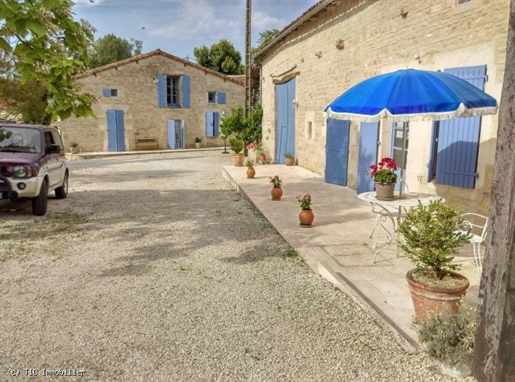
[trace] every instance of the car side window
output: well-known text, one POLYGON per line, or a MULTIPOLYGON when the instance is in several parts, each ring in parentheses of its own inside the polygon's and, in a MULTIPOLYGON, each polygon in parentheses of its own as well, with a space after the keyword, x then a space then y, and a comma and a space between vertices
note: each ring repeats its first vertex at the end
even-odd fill
POLYGON ((53 138, 51 132, 47 131, 43 134, 45 134, 45 143, 46 147, 48 147, 52 144, 54 143, 53 140, 53 138))

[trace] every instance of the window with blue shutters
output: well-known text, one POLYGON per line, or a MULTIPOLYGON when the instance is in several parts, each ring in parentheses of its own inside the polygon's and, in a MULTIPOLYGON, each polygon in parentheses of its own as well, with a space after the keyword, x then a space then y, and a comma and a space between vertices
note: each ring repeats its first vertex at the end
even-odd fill
POLYGON ((206 112, 206 118, 205 131, 206 137, 215 137, 219 136, 219 113, 217 112, 206 112))
POLYGON ((117 89, 103 88, 103 96, 106 97, 117 97, 118 95, 118 91, 117 89))
POLYGON ((158 74, 157 79, 158 107, 162 108, 167 107, 177 107, 190 108, 190 80, 189 76, 183 75, 181 76, 158 74))
MULTIPOLYGON (((478 176, 477 167, 481 121, 481 117, 466 117, 434 122, 433 127, 433 135, 429 165, 428 180, 440 184, 472 189, 475 187, 475 181, 478 176)), ((483 91, 486 78, 486 65, 478 66, 446 69, 443 71, 466 80, 483 91)))

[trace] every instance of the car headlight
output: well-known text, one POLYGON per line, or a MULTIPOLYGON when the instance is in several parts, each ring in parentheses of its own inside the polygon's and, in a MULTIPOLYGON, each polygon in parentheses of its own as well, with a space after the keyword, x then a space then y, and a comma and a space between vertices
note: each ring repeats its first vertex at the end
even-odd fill
POLYGON ((13 167, 13 178, 28 178, 32 176, 32 171, 30 166, 26 165, 18 165, 13 167))

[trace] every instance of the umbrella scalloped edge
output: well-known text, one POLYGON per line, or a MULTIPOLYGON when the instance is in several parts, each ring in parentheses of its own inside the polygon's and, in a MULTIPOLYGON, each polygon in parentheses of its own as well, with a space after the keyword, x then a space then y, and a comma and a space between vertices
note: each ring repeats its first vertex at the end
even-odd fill
POLYGON ((379 113, 375 115, 368 115, 347 113, 333 112, 329 106, 323 114, 325 118, 344 120, 348 120, 364 122, 378 122, 385 118, 386 118, 392 122, 410 122, 408 121, 441 120, 452 119, 462 117, 468 117, 488 115, 492 115, 497 113, 498 107, 490 107, 467 109, 462 102, 456 110, 448 112, 426 113, 404 114, 393 115, 387 110, 383 110, 379 113))

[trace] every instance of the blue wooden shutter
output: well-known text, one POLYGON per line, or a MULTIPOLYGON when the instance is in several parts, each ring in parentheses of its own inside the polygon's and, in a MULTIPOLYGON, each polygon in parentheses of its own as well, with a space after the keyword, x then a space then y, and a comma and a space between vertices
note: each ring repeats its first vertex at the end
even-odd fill
POLYGON ((350 126, 350 121, 346 120, 327 119, 326 150, 325 182, 345 186, 347 185, 348 161, 349 146, 350 126))
POLYGON ((217 103, 222 104, 226 104, 226 93, 224 92, 218 92, 217 95, 217 103))
POLYGON ((214 113, 212 112, 206 112, 206 136, 209 137, 213 137, 214 135, 214 113))
POLYGON ((213 115, 213 134, 214 136, 218 136, 219 134, 219 120, 220 122, 219 116, 219 112, 214 112, 213 115))
POLYGON ((103 88, 103 96, 106 97, 110 97, 111 95, 111 89, 109 88, 103 88))
POLYGON ((107 119, 108 141, 108 151, 113 152, 117 151, 117 133, 116 129, 117 119, 116 110, 107 110, 106 113, 107 119))
POLYGON ((117 147, 117 151, 125 151, 125 146, 124 115, 124 111, 122 110, 116 110, 116 135, 117 147))
POLYGON ((187 108, 191 107, 190 106, 190 77, 185 75, 183 76, 182 77, 182 107, 187 108))
POLYGON ((166 102, 167 97, 166 76, 167 75, 162 74, 158 74, 157 77, 157 85, 158 103, 158 107, 163 108, 167 106, 167 100, 166 102))
MULTIPOLYGON (((437 184, 441 184, 473 189, 475 186, 475 181, 478 175, 476 171, 480 135, 481 117, 469 117, 449 120, 441 121, 438 131, 438 136, 433 138, 433 143, 438 145, 436 161, 436 175, 435 180, 437 184)), ((486 77, 486 66, 481 66, 446 69, 443 71, 466 80, 482 90, 484 90, 484 84, 486 77)))
POLYGON ((358 163, 357 186, 357 193, 361 193, 371 191, 373 191, 375 186, 373 180, 368 173, 370 170, 370 165, 377 163, 377 156, 379 140, 379 122, 366 123, 362 122, 360 126, 359 137, 359 150, 358 163))

